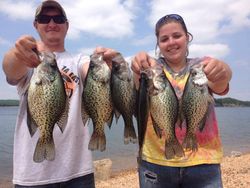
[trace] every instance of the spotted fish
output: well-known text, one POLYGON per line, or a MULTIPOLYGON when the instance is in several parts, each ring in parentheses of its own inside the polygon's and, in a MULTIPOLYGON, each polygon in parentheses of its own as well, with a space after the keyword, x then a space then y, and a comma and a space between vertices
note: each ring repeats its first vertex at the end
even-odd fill
POLYGON ((27 94, 27 123, 31 136, 33 136, 37 130, 38 127, 39 131, 39 138, 37 142, 33 158, 34 162, 41 162, 45 160, 51 161, 55 159, 55 146, 53 138, 53 130, 56 123, 62 132, 64 131, 67 121, 68 112, 69 106, 69 101, 65 91, 64 84, 62 77, 60 73, 53 53, 44 52, 39 54, 39 58, 41 62, 34 70, 30 83, 27 94))
POLYGON ((184 148, 188 150, 197 151, 198 149, 196 134, 195 134, 197 130, 203 131, 205 124, 209 111, 210 104, 215 103, 213 98, 208 91, 207 78, 203 70, 203 66, 200 64, 194 64, 190 69, 190 74, 186 83, 181 101, 181 114, 182 118, 186 121, 187 128, 187 132, 184 140, 182 144, 184 148))
POLYGON ((88 148, 91 150, 97 150, 104 151, 106 148, 106 138, 104 130, 106 123, 110 127, 112 122, 113 114, 113 104, 111 98, 110 80, 111 78, 111 70, 103 59, 103 56, 99 54, 93 54, 90 58, 90 63, 87 75, 85 80, 83 92, 82 97, 82 114, 84 125, 88 120, 89 118, 92 119, 93 125, 93 132, 89 144, 88 148))
POLYGON ((116 117, 117 121, 121 113, 122 116, 125 124, 124 133, 124 143, 127 144, 130 142, 135 143, 137 142, 137 138, 135 130, 133 123, 133 117, 135 114, 136 95, 136 91, 135 87, 131 70, 129 68, 129 64, 125 60, 119 52, 112 60, 112 65, 111 84, 111 88, 112 100, 114 105, 116 117))
POLYGON ((172 159, 176 157, 184 157, 184 152, 181 145, 176 137, 175 130, 175 126, 178 118, 178 114, 179 106, 178 99, 172 86, 165 74, 161 65, 157 63, 157 65, 146 70, 145 69, 149 82, 148 90, 149 94, 149 110, 150 114, 156 134, 160 138, 165 138, 165 155, 166 159, 172 159))

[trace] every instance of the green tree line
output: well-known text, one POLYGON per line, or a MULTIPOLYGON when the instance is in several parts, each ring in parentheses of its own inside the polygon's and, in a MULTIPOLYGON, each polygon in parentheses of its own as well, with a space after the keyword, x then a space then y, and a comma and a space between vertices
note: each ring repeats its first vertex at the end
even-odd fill
POLYGON ((19 100, 0 100, 0 106, 18 106, 19 104, 19 100))
POLYGON ((243 107, 250 107, 250 101, 243 101, 228 97, 229 98, 223 98, 215 99, 215 105, 218 107, 240 107, 238 106, 243 107))

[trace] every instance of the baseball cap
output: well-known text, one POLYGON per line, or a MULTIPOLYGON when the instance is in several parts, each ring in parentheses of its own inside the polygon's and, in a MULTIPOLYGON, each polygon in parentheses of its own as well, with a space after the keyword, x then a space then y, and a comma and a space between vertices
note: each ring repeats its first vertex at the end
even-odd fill
POLYGON ((37 8, 35 13, 35 17, 36 19, 39 15, 40 17, 40 15, 45 8, 54 8, 59 10, 63 16, 67 19, 66 13, 65 12, 63 8, 57 1, 53 0, 46 0, 42 2, 37 8))

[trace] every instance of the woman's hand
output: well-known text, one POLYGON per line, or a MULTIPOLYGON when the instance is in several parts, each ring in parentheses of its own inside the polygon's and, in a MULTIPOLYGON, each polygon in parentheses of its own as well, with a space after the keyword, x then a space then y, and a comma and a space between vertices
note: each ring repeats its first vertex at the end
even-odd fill
POLYGON ((139 82, 141 70, 144 70, 150 67, 150 66, 154 66, 156 63, 156 61, 152 58, 145 52, 140 52, 135 55, 135 56, 132 60, 131 68, 134 73, 134 80, 137 90, 139 87, 139 82))
POLYGON ((202 63, 204 67, 204 69, 203 69, 209 81, 209 86, 212 90, 214 92, 218 94, 222 93, 227 89, 229 81, 230 81, 232 76, 232 72, 229 66, 225 63, 215 58, 205 57, 202 63))
POLYGON ((156 61, 152 58, 145 52, 138 52, 140 53, 136 54, 132 61, 131 68, 135 74, 140 75, 140 71, 143 70, 144 70, 150 67, 150 66, 154 66, 156 63, 156 61))

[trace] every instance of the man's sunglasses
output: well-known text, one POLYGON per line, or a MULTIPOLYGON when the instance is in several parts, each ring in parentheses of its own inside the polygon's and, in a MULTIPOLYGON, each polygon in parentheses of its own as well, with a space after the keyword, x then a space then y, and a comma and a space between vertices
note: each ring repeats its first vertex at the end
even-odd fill
POLYGON ((52 18, 53 20, 56 24, 63 24, 68 20, 64 17, 66 16, 61 15, 51 16, 45 15, 42 15, 38 16, 35 20, 40 24, 48 24, 51 20, 52 18))

